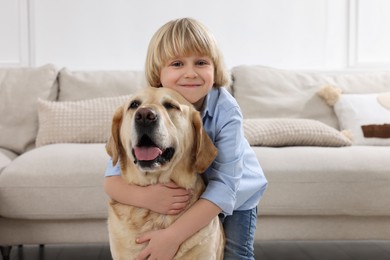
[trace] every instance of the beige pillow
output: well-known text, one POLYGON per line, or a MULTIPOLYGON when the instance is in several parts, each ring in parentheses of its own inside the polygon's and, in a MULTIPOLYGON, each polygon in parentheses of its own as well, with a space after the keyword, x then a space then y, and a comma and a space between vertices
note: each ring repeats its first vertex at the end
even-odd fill
POLYGON ((0 147, 12 151, 18 155, 30 149, 34 148, 35 141, 38 130, 37 98, 49 100, 55 100, 58 93, 58 88, 56 82, 58 71, 54 65, 49 64, 44 66, 35 68, 6 68, 0 69, 0 147))
POLYGON ((102 143, 106 142, 110 134, 111 122, 116 108, 123 104, 131 96, 119 96, 117 97, 111 97, 77 101, 70 101, 56 102, 52 101, 38 100, 39 124, 39 129, 36 141, 36 147, 56 143, 102 143))
POLYGON ((325 124, 315 120, 307 119, 295 119, 283 118, 263 119, 257 118, 255 119, 244 119, 243 123, 244 133, 250 145, 257 146, 269 146, 273 147, 288 146, 319 146, 334 147, 347 146, 351 145, 351 141, 339 131, 325 124))

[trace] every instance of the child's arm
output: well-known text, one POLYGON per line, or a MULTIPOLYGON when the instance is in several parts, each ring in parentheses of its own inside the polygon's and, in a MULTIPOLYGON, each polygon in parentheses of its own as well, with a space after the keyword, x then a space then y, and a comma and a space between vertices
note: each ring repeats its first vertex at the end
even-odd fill
POLYGON ((205 199, 200 199, 192 206, 179 218, 172 225, 165 229, 147 232, 137 239, 137 243, 144 243, 150 241, 147 246, 140 254, 137 258, 137 260, 143 260, 148 258, 153 259, 172 259, 180 246, 184 241, 211 222, 211 220, 219 214, 221 210, 217 205, 205 199))
POLYGON ((185 208, 189 201, 192 192, 179 187, 174 183, 172 182, 165 184, 159 184, 142 187, 142 186, 127 184, 121 176, 104 177, 104 188, 109 197, 121 203, 138 207, 146 208, 158 213, 165 214, 178 214, 185 208))

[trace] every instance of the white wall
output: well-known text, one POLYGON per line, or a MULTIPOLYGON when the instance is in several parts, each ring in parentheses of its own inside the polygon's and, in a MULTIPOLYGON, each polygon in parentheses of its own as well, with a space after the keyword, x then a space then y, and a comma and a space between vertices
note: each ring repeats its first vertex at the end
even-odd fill
POLYGON ((119 69, 142 70, 149 40, 154 32, 164 23, 175 18, 187 16, 199 19, 214 33, 224 54, 228 67, 244 64, 258 64, 282 68, 327 69, 371 68, 390 68, 390 19, 387 15, 390 10, 390 1, 384 0, 214 0, 163 0, 28 0, 0 0, 0 66, 37 66, 48 63, 72 69, 119 69))

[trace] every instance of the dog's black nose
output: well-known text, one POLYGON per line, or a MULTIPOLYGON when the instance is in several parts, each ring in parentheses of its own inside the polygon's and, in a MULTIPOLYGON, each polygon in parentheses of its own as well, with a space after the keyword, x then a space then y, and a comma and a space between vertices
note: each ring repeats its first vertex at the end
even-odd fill
POLYGON ((157 113, 153 110, 149 108, 139 108, 135 115, 135 121, 144 125, 147 125, 156 121, 158 116, 157 117, 157 113))

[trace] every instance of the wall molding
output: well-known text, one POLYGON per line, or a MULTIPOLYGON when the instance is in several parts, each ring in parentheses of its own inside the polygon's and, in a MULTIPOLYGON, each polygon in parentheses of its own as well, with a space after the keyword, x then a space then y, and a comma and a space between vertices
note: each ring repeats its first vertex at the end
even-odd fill
POLYGON ((14 67, 31 66, 31 55, 30 55, 32 48, 31 49, 30 28, 31 30, 30 23, 30 0, 17 0, 17 9, 15 15, 17 15, 17 39, 10 39, 17 41, 13 44, 18 44, 18 48, 17 55, 13 59, 7 60, 1 60, 0 56, 0 67, 14 67))
POLYGON ((30 66, 34 66, 36 65, 35 52, 35 14, 34 10, 35 0, 24 0, 28 2, 27 6, 28 26, 28 65, 30 66))
POLYGON ((361 36, 362 32, 359 28, 362 28, 362 22, 363 22, 359 16, 364 10, 361 5, 361 1, 370 1, 368 0, 348 0, 348 27, 347 38, 348 36, 347 45, 347 51, 348 49, 347 58, 347 67, 351 69, 357 69, 376 68, 380 67, 382 68, 386 67, 390 67, 390 59, 387 61, 380 60, 376 61, 372 59, 368 60, 362 57, 361 48, 359 40, 361 36))
POLYGON ((358 62, 357 47, 357 14, 357 0, 349 0, 348 3, 348 33, 347 48, 348 52, 347 57, 347 67, 352 68, 357 67, 359 66, 358 62))

